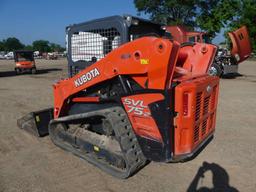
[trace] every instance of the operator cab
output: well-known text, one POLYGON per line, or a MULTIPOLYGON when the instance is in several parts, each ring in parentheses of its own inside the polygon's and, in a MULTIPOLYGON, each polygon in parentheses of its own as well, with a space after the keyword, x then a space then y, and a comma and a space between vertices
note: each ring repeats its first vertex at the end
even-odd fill
POLYGON ((66 27, 66 42, 68 54, 68 63, 69 77, 73 76, 83 69, 98 61, 106 56, 110 52, 114 49, 127 42, 132 41, 138 38, 146 36, 152 36, 161 37, 165 35, 165 31, 160 24, 154 23, 148 20, 143 19, 135 17, 128 15, 123 16, 113 16, 73 25, 66 27))
POLYGON ((15 62, 26 61, 34 61, 33 51, 15 51, 14 54, 14 58, 15 62))

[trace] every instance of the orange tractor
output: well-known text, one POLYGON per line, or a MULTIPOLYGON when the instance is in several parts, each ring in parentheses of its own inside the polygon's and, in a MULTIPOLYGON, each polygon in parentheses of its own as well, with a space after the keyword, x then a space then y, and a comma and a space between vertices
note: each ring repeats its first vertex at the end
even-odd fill
POLYGON ((37 73, 36 72, 36 67, 34 58, 33 51, 21 50, 19 50, 14 52, 15 70, 15 71, 17 75, 22 73, 25 72, 31 72, 33 74, 37 73))
POLYGON ((196 43, 192 45, 181 44, 169 38, 164 29, 159 25, 146 20, 130 16, 112 16, 66 27, 67 39, 69 78, 61 80, 53 85, 54 97, 54 108, 31 113, 18 120, 18 126, 39 136, 43 136, 49 134, 52 140, 57 146, 86 160, 106 172, 118 178, 126 178, 134 174, 149 161, 166 162, 182 162, 193 158, 210 142, 214 135, 219 86, 219 78, 206 74, 213 61, 217 50, 216 45, 196 43))
MULTIPOLYGON (((252 52, 252 48, 247 28, 243 25, 242 27, 232 32, 229 32, 228 34, 232 44, 231 51, 226 50, 228 49, 219 48, 216 56, 214 61, 209 70, 209 74, 220 76, 238 72, 238 65, 249 57, 252 52)), ((188 31, 185 27, 179 26, 165 26, 166 30, 172 34, 173 39, 181 43, 191 42, 192 43, 196 42, 205 43, 211 43, 210 39, 207 33, 203 32, 188 31)))

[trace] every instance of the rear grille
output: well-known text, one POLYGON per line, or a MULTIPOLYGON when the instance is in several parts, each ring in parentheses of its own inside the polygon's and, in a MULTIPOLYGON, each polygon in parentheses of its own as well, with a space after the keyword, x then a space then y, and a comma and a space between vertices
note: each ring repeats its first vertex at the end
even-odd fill
POLYGON ((197 125, 196 127, 195 125, 194 134, 194 142, 197 142, 199 139, 199 125, 197 125))
POLYGON ((206 133, 207 125, 207 120, 205 120, 202 125, 202 135, 203 137, 206 133))
POLYGON ((215 101, 216 103, 215 99, 216 101, 216 87, 217 89, 216 85, 213 89, 213 91, 211 97, 211 110, 215 108, 215 103, 216 105, 215 101))
POLYGON ((195 117, 194 134, 194 143, 196 143, 200 141, 202 137, 204 137, 210 131, 212 127, 213 115, 208 115, 215 107, 216 90, 216 86, 215 86, 212 91, 211 95, 203 96, 207 93, 201 92, 196 93, 195 113, 195 117), (209 122, 208 124, 208 120, 209 118, 209 122))
POLYGON ((195 117, 195 121, 196 121, 200 118, 201 106, 201 101, 202 93, 200 92, 201 93, 197 93, 196 98, 196 106, 195 117))
POLYGON ((212 128, 213 130, 213 127, 214 115, 212 114, 210 115, 209 126, 209 132, 212 128))
POLYGON ((175 127, 174 132, 175 140, 174 151, 175 155, 188 154, 200 148, 200 144, 204 143, 212 136, 215 129, 216 112, 218 96, 219 79, 215 77, 209 76, 205 76, 205 77, 193 79, 188 81, 181 82, 180 84, 175 87, 175 108, 176 116, 174 122, 175 127))
POLYGON ((205 98, 204 101, 203 114, 204 115, 208 113, 209 104, 210 98, 210 96, 209 96, 205 98))

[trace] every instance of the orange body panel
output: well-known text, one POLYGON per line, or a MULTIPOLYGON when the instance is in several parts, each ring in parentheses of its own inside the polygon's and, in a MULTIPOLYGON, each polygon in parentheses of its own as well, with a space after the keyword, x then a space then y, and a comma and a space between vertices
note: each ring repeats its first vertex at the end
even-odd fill
POLYGON ((156 123, 154 119, 151 115, 149 108, 149 104, 150 104, 157 101, 164 100, 164 96, 161 94, 154 93, 150 93, 148 94, 144 94, 134 95, 122 98, 122 101, 129 118, 135 133, 140 136, 155 140, 162 142, 162 138, 156 123))
POLYGON ((33 61, 18 61, 20 62, 15 62, 16 68, 33 68, 35 66, 35 62, 33 61))
POLYGON ((216 46, 209 44, 205 44, 197 43, 193 46, 185 46, 181 48, 179 54, 176 66, 180 67, 184 70, 189 74, 194 75, 206 74, 210 66, 213 61, 217 48, 216 46))
POLYGON ((217 103, 218 98, 219 82, 219 77, 209 76, 205 75, 205 76, 191 80, 186 80, 180 83, 175 89, 175 111, 177 112, 177 116, 175 119, 175 149, 174 151, 175 155, 179 155, 189 153, 195 149, 205 138, 212 134, 215 128, 215 123, 217 103))
POLYGON ((252 52, 252 48, 250 39, 248 31, 245 25, 242 27, 232 32, 229 32, 228 34, 232 42, 232 47, 231 54, 237 59, 238 63, 242 62, 243 61, 249 57, 252 52))
POLYGON ((123 45, 109 53, 104 59, 102 59, 73 77, 59 82, 54 85, 54 95, 55 117, 60 116, 60 110, 67 99, 76 93, 86 89, 91 86, 119 75, 129 75, 144 88, 147 81, 147 88, 152 89, 158 89, 163 90, 167 84, 171 81, 177 57, 177 53, 179 49, 179 45, 166 39, 151 37, 144 37, 123 45))

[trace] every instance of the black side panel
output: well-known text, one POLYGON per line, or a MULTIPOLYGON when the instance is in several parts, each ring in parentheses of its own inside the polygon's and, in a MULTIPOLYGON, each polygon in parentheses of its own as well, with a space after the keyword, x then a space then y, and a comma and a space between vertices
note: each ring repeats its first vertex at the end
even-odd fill
POLYGON ((166 161, 165 148, 163 144, 159 142, 152 140, 143 137, 137 136, 138 141, 143 153, 146 158, 147 159, 153 161, 160 162, 164 162, 166 161))
POLYGON ((172 121, 173 117, 170 108, 168 107, 169 105, 168 101, 164 100, 156 102, 150 104, 149 107, 151 114, 155 121, 157 125, 161 135, 163 139, 163 143, 146 138, 140 137, 138 137, 138 140, 141 146, 143 153, 147 159, 154 161, 158 161, 165 162, 169 161, 171 158, 171 135, 172 121))

